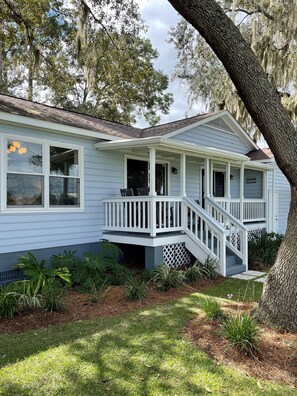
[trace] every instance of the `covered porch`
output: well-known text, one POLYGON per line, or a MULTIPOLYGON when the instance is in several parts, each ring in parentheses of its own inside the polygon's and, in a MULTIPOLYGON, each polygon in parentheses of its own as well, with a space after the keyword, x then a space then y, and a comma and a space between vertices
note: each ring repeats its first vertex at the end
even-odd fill
POLYGON ((197 257, 203 252, 204 256, 211 255, 220 261, 220 273, 226 277, 226 249, 238 258, 241 266, 247 267, 247 231, 272 227, 269 223, 269 198, 267 174, 272 168, 266 165, 253 163, 244 155, 211 148, 200 147, 187 143, 183 143, 161 138, 145 138, 101 143, 94 145, 100 150, 115 150, 122 153, 124 174, 122 187, 130 189, 131 195, 122 197, 119 189, 116 195, 104 200, 105 210, 105 224, 104 229, 107 238, 114 242, 123 241, 130 244, 136 238, 139 245, 151 246, 154 238, 156 246, 179 239, 184 240, 185 233, 190 238, 186 246, 197 257))

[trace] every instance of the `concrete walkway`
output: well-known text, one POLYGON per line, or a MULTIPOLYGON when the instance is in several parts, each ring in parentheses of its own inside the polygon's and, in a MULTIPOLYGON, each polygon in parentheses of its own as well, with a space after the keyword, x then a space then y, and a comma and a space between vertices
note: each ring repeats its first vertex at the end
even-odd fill
POLYGON ((230 278, 246 280, 248 281, 251 280, 258 282, 264 283, 266 281, 267 277, 267 273, 259 271, 247 270, 249 271, 243 272, 243 273, 231 276, 230 278))

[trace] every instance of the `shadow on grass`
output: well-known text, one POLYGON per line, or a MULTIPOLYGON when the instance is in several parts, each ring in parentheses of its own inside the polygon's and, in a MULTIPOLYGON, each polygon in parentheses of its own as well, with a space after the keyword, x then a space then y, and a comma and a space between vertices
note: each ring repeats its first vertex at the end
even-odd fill
POLYGON ((245 395, 285 395, 293 394, 289 388, 262 382, 260 390, 256 380, 248 378, 217 364, 199 351, 196 347, 183 337, 182 331, 187 321, 197 313, 203 295, 196 294, 179 299, 165 305, 151 307, 115 318, 108 318, 67 325, 21 335, 12 335, 10 349, 23 340, 24 347, 31 340, 31 351, 18 349, 14 359, 8 359, 11 363, 17 359, 29 358, 5 369, 3 381, 0 376, 0 394, 4 396, 17 395, 118 395, 122 396, 141 395, 206 395, 212 394, 245 395), (20 375, 19 368, 24 365, 24 372, 20 375), (52 346, 54 353, 50 354, 52 346))

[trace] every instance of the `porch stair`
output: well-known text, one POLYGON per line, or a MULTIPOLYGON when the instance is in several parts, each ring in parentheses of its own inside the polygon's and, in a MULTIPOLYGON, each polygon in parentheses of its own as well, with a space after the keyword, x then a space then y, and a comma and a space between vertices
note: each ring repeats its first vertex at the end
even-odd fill
POLYGON ((207 202, 208 211, 204 210, 197 202, 187 198, 182 199, 186 209, 186 216, 189 220, 187 225, 185 225, 185 231, 188 237, 185 244, 187 249, 197 258, 204 261, 208 256, 218 261, 220 274, 224 276, 229 276, 243 272, 247 270, 247 231, 243 224, 233 217, 233 216, 210 199, 207 202))

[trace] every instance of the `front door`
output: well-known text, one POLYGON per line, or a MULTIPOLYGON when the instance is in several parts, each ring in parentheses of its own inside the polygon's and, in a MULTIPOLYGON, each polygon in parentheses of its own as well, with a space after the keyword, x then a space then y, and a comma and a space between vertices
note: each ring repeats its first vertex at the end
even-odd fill
MULTIPOLYGON (((127 187, 133 189, 134 195, 137 195, 137 188, 144 188, 149 186, 149 181, 148 162, 143 160, 127 159, 127 187)), ((157 195, 165 195, 168 193, 167 188, 167 165, 158 163, 156 165, 156 182, 155 186, 157 195)))
POLYGON ((214 171, 213 174, 213 196, 216 197, 224 197, 225 195, 225 173, 216 171, 214 171))

